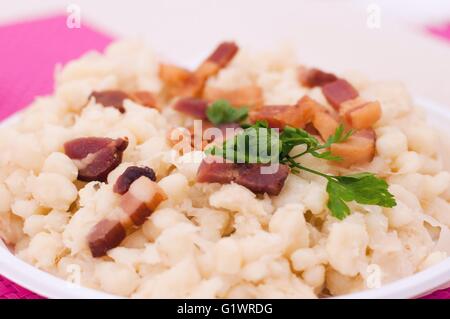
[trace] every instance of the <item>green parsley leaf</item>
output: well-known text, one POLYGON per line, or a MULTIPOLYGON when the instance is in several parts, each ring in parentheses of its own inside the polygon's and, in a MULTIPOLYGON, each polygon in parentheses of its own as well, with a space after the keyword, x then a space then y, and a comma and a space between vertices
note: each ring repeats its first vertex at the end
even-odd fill
POLYGON ((328 178, 327 191, 329 195, 328 207, 335 218, 342 219, 344 218, 351 212, 345 202, 354 201, 361 204, 374 205, 385 207, 393 207, 397 204, 394 197, 388 190, 388 186, 387 182, 371 173, 361 173, 345 176, 334 176, 328 178))
POLYGON ((239 122, 245 119, 248 115, 248 108, 243 106, 238 108, 232 107, 230 103, 226 100, 217 100, 208 107, 206 111, 207 118, 215 125, 226 123, 239 122))
POLYGON ((236 163, 272 163, 278 161, 282 143, 277 131, 269 128, 266 122, 259 121, 253 125, 249 126, 242 132, 223 142, 222 146, 213 146, 204 151, 209 155, 213 155, 225 158, 236 163))

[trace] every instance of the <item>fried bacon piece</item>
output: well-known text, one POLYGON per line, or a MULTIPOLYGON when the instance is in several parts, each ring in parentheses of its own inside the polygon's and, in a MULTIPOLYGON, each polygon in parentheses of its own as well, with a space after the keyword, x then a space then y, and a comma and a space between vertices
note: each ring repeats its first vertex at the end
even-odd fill
POLYGON ((268 165, 260 164, 243 164, 222 162, 209 158, 203 160, 199 167, 197 174, 197 182, 204 183, 216 183, 225 184, 234 182, 243 186, 256 193, 261 194, 266 193, 270 195, 278 195, 280 192, 289 173, 289 166, 282 164, 278 164, 277 172, 265 173, 260 169, 268 165))
POLYGON ((343 102, 357 98, 359 94, 356 90, 350 83, 343 79, 338 79, 338 80, 326 84, 322 86, 322 92, 325 97, 330 104, 334 108, 339 111, 340 107, 343 102))
POLYGON ((113 187, 113 192, 123 195, 128 191, 131 184, 140 177, 144 176, 148 178, 153 181, 156 181, 156 176, 154 170, 146 166, 142 167, 134 166, 130 166, 122 173, 116 181, 113 187))
POLYGON ((375 154, 375 141, 376 137, 375 132, 371 129, 364 129, 357 132, 351 136, 346 142, 333 144, 331 145, 330 150, 333 155, 341 157, 342 159, 339 164, 346 167, 357 164, 362 164, 370 162, 373 158, 375 154))
POLYGON ((261 121, 266 121, 270 127, 282 129, 287 125, 299 128, 303 128, 312 121, 316 112, 324 107, 322 106, 307 96, 305 96, 294 105, 264 106, 251 111, 249 117, 251 122, 261 121))
POLYGON ((298 77, 300 84, 306 87, 313 88, 318 86, 322 86, 328 83, 336 81, 338 78, 334 74, 325 72, 319 69, 315 68, 308 69, 303 67, 299 68, 298 77))
POLYGON ((106 107, 112 107, 116 108, 119 112, 124 113, 125 109, 123 105, 123 101, 130 98, 128 94, 122 91, 118 90, 107 90, 103 91, 95 91, 90 94, 89 99, 94 98, 96 102, 96 103, 101 104, 106 107))
POLYGON ((230 62, 237 52, 238 48, 236 44, 232 42, 222 42, 215 50, 194 72, 169 64, 160 64, 159 75, 160 79, 164 82, 164 90, 168 98, 171 98, 175 96, 190 97, 195 97, 200 96, 208 77, 215 75, 230 62))
POLYGON ((330 136, 334 134, 336 130, 339 125, 339 123, 335 115, 334 117, 332 113, 325 111, 317 111, 314 115, 312 123, 314 127, 319 133, 319 134, 325 142, 330 136))
POLYGON ((88 235, 87 241, 93 257, 101 257, 105 255, 107 251, 113 248, 118 246, 124 240, 126 236, 126 230, 119 220, 104 219, 95 225, 88 235))
POLYGON ((121 212, 115 216, 109 216, 97 223, 91 230, 87 238, 89 247, 93 257, 100 257, 106 254, 108 250, 118 246, 126 236, 127 231, 134 226, 138 226, 142 225, 158 206, 163 201, 168 198, 163 190, 154 182, 142 175, 131 184, 128 191, 121 197, 120 202, 121 212))
POLYGON ((174 109, 180 112, 197 118, 206 120, 207 118, 206 112, 209 104, 208 101, 202 99, 194 98, 186 97, 188 98, 182 98, 177 101, 173 106, 174 109))
POLYGON ((128 145, 128 140, 125 138, 120 138, 116 139, 97 137, 87 137, 83 138, 79 138, 66 142, 64 145, 65 154, 73 160, 79 169, 78 175, 78 179, 82 181, 99 181, 103 182, 106 181, 108 174, 121 163, 123 153, 128 145))
POLYGON ((356 129, 367 129, 372 127, 381 117, 381 107, 378 101, 368 102, 358 106, 349 110, 344 114, 344 118, 348 124, 352 127, 356 129))
POLYGON ((135 91, 131 93, 130 94, 130 99, 139 104, 147 107, 159 109, 159 107, 155 95, 148 91, 145 91, 141 90, 139 91, 135 91))
POLYGON ((238 50, 238 46, 233 42, 224 42, 219 45, 209 57, 199 66, 195 72, 196 75, 203 79, 207 79, 209 77, 217 74, 222 68, 226 67, 236 54, 238 50))
POLYGON ((159 70, 159 76, 164 84, 164 91, 168 98, 171 98, 175 96, 188 97, 193 97, 198 95, 202 89, 204 84, 203 80, 189 70, 174 65, 166 64, 161 64, 159 70))
POLYGON ((222 99, 229 101, 232 105, 237 106, 247 106, 252 108, 257 107, 262 105, 263 100, 263 96, 262 91, 258 86, 254 85, 246 86, 234 89, 228 90, 212 87, 205 87, 203 94, 203 98, 207 100, 212 102, 217 100, 222 99))
POLYGON ((92 92, 88 99, 94 98, 97 104, 101 104, 106 107, 114 107, 122 113, 126 111, 124 107, 123 102, 125 99, 129 99, 141 105, 154 108, 158 108, 156 99, 154 95, 150 92, 146 91, 135 91, 128 94, 125 92, 118 90, 107 90, 103 91, 96 91, 92 92))

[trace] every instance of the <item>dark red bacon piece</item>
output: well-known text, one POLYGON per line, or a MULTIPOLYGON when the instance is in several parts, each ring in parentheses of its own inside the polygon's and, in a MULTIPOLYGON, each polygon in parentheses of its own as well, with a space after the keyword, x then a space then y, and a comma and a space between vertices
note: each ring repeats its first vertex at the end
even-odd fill
POLYGON ((123 225, 117 220, 104 219, 97 223, 88 235, 88 244, 91 251, 93 257, 100 257, 105 255, 107 251, 117 246, 125 239, 126 235, 126 231, 123 225))
POLYGON ((289 173, 289 166, 282 164, 278 164, 278 168, 276 172, 263 174, 261 169, 265 166, 269 165, 261 164, 244 164, 215 161, 210 158, 202 161, 197 173, 197 182, 204 183, 216 183, 225 184, 234 182, 243 186, 258 194, 266 193, 270 195, 278 195, 280 192, 289 173))
POLYGON ((339 111, 340 107, 343 102, 357 98, 359 95, 355 88, 348 82, 343 79, 339 79, 333 82, 325 84, 322 88, 322 92, 327 100, 330 104, 334 108, 339 111))
POLYGON ((130 98, 128 94, 122 91, 118 90, 106 90, 104 91, 96 91, 92 92, 89 98, 94 98, 96 102, 96 103, 101 104, 106 107, 113 107, 120 111, 121 113, 125 113, 125 109, 123 105, 123 101, 128 98, 130 98))
POLYGON ((221 67, 225 67, 232 59, 234 57, 238 50, 238 46, 233 42, 222 42, 207 59, 207 61, 215 63, 221 67))
POLYGON ((233 42, 224 42, 219 45, 207 59, 199 66, 195 72, 196 75, 205 80, 209 77, 214 75, 218 73, 220 69, 225 68, 238 51, 238 46, 233 42))
POLYGON ((116 139, 95 137, 86 137, 84 138, 79 138, 69 141, 64 144, 64 149, 67 156, 74 160, 79 170, 78 175, 78 179, 82 181, 99 181, 104 182, 110 172, 118 166, 121 162, 123 153, 128 145, 128 140, 125 138, 120 138, 116 139))
POLYGON ((123 195, 128 191, 131 184, 140 177, 144 176, 148 178, 153 181, 156 181, 156 176, 154 171, 150 168, 145 166, 144 167, 132 166, 126 169, 119 177, 115 183, 113 187, 113 191, 119 194, 123 195))
POLYGON ((338 78, 334 74, 325 72, 319 69, 315 68, 307 69, 303 67, 299 69, 299 80, 302 85, 311 88, 324 85, 328 83, 336 81, 338 78))
POLYGON ((195 98, 191 98, 187 97, 189 98, 182 98, 180 99, 174 104, 173 108, 178 111, 187 115, 189 115, 197 118, 206 120, 207 118, 206 111, 209 105, 208 101, 201 99, 195 98))

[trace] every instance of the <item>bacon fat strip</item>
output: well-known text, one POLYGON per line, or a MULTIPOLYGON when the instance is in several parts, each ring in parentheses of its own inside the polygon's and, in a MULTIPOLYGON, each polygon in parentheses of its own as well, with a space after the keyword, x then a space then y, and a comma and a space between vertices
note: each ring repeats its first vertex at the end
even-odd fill
POLYGON ((339 125, 338 120, 333 115, 328 112, 324 111, 317 111, 314 115, 312 123, 314 127, 319 133, 319 134, 325 142, 330 136, 334 134, 339 125))
POLYGON ((128 230, 135 226, 141 226, 145 221, 149 217, 162 201, 168 198, 163 190, 154 182, 145 176, 141 176, 131 184, 129 190, 121 197, 120 202, 121 214, 117 216, 106 217, 95 225, 88 234, 87 241, 93 257, 100 257, 105 255, 107 251, 118 246, 126 236, 128 230))
POLYGON ((251 108, 254 108, 262 105, 263 101, 263 95, 262 91, 259 86, 253 85, 248 85, 250 86, 245 86, 234 89, 227 90, 219 88, 208 86, 204 88, 203 94, 203 98, 211 102, 221 99, 227 100, 231 104, 238 107, 241 106, 247 106, 251 108))
POLYGON ((296 105, 286 105, 264 106, 251 111, 249 117, 251 122, 262 121, 266 121, 270 127, 282 129, 287 125, 298 128, 303 128, 313 120, 315 113, 323 107, 312 99, 307 96, 302 97, 296 105))
POLYGON ((245 164, 233 163, 214 161, 214 159, 209 158, 203 160, 199 167, 197 174, 197 182, 202 183, 215 183, 226 184, 234 182, 243 186, 255 193, 260 194, 266 193, 270 195, 277 195, 279 194, 290 171, 288 166, 283 164, 278 164, 278 169, 276 172, 265 174, 262 173, 261 168, 268 165, 262 164, 245 164))
POLYGON ((381 112, 382 114, 380 103, 376 101, 372 102, 368 102, 349 110, 344 114, 344 118, 347 123, 352 127, 356 129, 367 129, 372 127, 381 117, 381 112))
POLYGON ((354 165, 367 163, 372 161, 375 154, 375 143, 376 137, 375 133, 373 129, 367 129, 358 131, 348 138, 347 142, 332 144, 330 148, 332 155, 338 156, 342 158, 342 161, 336 163, 340 165, 347 167, 354 165))

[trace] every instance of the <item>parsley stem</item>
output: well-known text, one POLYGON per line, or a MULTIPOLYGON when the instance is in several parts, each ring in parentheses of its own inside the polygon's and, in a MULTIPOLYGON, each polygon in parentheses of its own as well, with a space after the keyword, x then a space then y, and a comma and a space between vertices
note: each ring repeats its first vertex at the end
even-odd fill
POLYGON ((317 175, 321 176, 327 179, 328 180, 332 179, 335 176, 332 176, 319 172, 315 170, 311 169, 299 164, 292 159, 294 158, 289 157, 285 158, 288 160, 291 165, 297 168, 311 173, 317 175))
POLYGON ((309 152, 311 151, 308 149, 306 150, 305 151, 300 153, 293 156, 290 156, 291 159, 294 159, 302 156, 308 153, 309 152))

